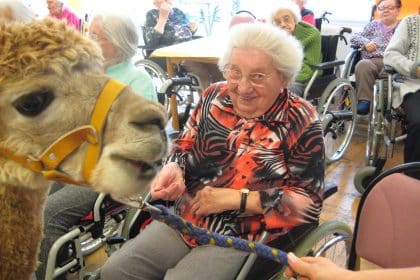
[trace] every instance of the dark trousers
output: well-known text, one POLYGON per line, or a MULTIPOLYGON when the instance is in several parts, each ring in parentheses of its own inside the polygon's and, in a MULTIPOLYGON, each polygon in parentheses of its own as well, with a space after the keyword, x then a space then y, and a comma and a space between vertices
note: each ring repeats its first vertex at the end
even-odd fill
POLYGON ((408 94, 404 98, 402 106, 406 114, 407 128, 407 137, 405 141, 404 152, 404 163, 411 162, 420 161, 420 114, 419 110, 420 106, 420 91, 416 91, 418 92, 408 94))

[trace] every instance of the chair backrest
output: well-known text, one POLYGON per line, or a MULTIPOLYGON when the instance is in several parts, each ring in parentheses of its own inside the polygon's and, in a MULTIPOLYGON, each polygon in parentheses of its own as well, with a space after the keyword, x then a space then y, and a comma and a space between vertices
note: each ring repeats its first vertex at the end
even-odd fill
POLYGON ((336 55, 339 37, 339 35, 322 35, 321 38, 321 43, 322 61, 325 62, 336 60, 336 55))
POLYGON ((256 17, 255 16, 252 12, 245 10, 240 10, 233 15, 229 23, 228 29, 229 27, 229 30, 232 26, 243 23, 251 23, 256 21, 256 17))
MULTIPOLYGON (((384 268, 394 268, 416 266, 420 266, 420 205, 420 180, 415 179, 401 173, 395 173, 386 176, 365 193, 359 205, 358 217, 356 218, 355 233, 352 250, 356 258, 363 258, 384 268)), ((355 267, 354 261, 350 260, 350 269, 355 267)))

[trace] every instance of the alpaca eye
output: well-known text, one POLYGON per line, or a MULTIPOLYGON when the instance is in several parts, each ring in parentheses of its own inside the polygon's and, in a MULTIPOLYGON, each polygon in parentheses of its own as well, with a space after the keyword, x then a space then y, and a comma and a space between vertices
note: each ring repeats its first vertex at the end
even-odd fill
POLYGON ((16 100, 13 104, 17 111, 24 115, 29 117, 33 117, 39 114, 46 109, 49 104, 51 103, 54 98, 53 92, 48 91, 40 91, 25 95, 16 100))

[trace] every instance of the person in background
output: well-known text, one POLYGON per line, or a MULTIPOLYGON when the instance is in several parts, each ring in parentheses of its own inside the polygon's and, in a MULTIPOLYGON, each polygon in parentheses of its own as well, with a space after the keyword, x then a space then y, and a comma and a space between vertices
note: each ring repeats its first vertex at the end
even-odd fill
POLYGON ((373 279, 390 280, 398 279, 401 280, 418 280, 420 273, 420 267, 403 268, 393 269, 380 269, 356 271, 347 270, 339 267, 327 258, 321 257, 306 257, 298 258, 292 253, 288 253, 288 261, 289 265, 285 272, 285 277, 295 277, 297 273, 299 275, 298 279, 301 280, 305 279, 312 280, 369 280, 373 279))
MULTIPOLYGON (((145 70, 135 68, 131 62, 131 58, 136 54, 138 43, 138 35, 135 25, 129 17, 118 15, 96 15, 92 21, 90 29, 90 37, 97 42, 102 51, 104 58, 104 65, 105 71, 111 78, 128 85, 138 94, 153 101, 157 101, 157 96, 155 92, 152 80, 145 70)), ((40 263, 36 273, 37 279, 44 279, 47 259, 51 247, 58 238, 68 232, 71 227, 78 223, 80 219, 86 215, 92 210, 98 194, 93 189, 78 186, 54 184, 51 190, 46 203, 44 214, 44 238, 41 244, 39 259, 40 263)))
POLYGON ((356 93, 358 100, 357 109, 357 113, 361 115, 365 115, 369 113, 372 96, 373 88, 376 79, 383 76, 383 58, 384 52, 399 22, 398 17, 401 6, 401 0, 380 0, 377 5, 378 19, 370 22, 365 26, 362 32, 354 34, 350 41, 352 45, 361 48, 361 55, 362 59, 356 65, 355 71, 356 85, 356 93))
POLYGON ((28 23, 35 19, 35 14, 24 4, 21 1, 17 0, 0 0, 0 23, 3 22, 8 22, 15 21, 24 23, 28 23))
POLYGON ((293 82, 289 85, 289 89, 293 92, 299 95, 303 95, 304 88, 312 76, 315 70, 312 66, 322 62, 321 43, 321 35, 319 30, 307 23, 301 21, 300 11, 298 6, 294 2, 286 0, 281 1, 277 2, 277 6, 275 6, 271 15, 271 20, 272 24, 288 32, 298 39, 303 47, 304 53, 303 66, 293 82))
MULTIPOLYGON (((257 23, 241 23, 232 27, 218 64, 226 80, 212 85, 204 91, 184 130, 173 145, 164 165, 151 184, 151 198, 175 201, 174 212, 193 224, 219 234, 236 236, 252 241, 258 240, 263 230, 270 232, 266 242, 276 240, 284 248, 293 245, 296 240, 318 224, 324 186, 324 148, 322 126, 315 109, 310 103, 287 90, 287 86, 300 69, 303 56, 302 49, 298 41, 285 31, 267 24, 257 23)), ((153 220, 142 232, 111 255, 101 270, 101 279, 196 279, 230 279, 237 274, 249 253, 216 246, 201 246, 162 222, 153 220)))
POLYGON ((163 46, 167 46, 182 42, 192 40, 192 35, 196 30, 196 26, 191 25, 184 12, 172 5, 172 0, 152 0, 155 8, 147 12, 146 16, 145 31, 146 46, 149 48, 158 48, 163 46))
POLYGON ((135 67, 131 60, 136 54, 139 40, 135 25, 131 19, 125 16, 113 15, 97 15, 92 20, 89 31, 89 37, 97 42, 101 48, 104 59, 104 64, 107 74, 113 78, 125 84, 129 85, 138 93, 142 96, 151 100, 157 101, 157 95, 154 88, 153 82, 147 72, 142 68, 135 67))
MULTIPOLYGON (((177 8, 173 7, 172 0, 152 0, 156 8, 148 11, 146 15, 145 34, 145 44, 148 49, 155 49, 187 41, 192 40, 192 34, 197 30, 197 24, 189 22, 184 12, 177 8)), ((203 90, 213 82, 223 79, 221 74, 216 65, 209 63, 204 63, 186 60, 181 63, 189 73, 193 73, 199 77, 200 85, 203 90)), ((166 69, 166 60, 159 58, 148 58, 159 64, 164 69, 166 69)), ((148 56, 152 51, 154 50, 148 50, 148 56)))
POLYGON ((302 18, 302 21, 306 22, 314 26, 316 26, 316 23, 313 11, 309 9, 305 8, 306 0, 294 0, 294 2, 298 5, 300 9, 300 13, 302 18))
POLYGON ((420 116, 419 112, 420 104, 420 15, 412 15, 404 18, 396 30, 384 53, 384 64, 391 66, 398 72, 400 76, 395 83, 394 94, 393 107, 397 108, 401 105, 405 113, 407 124, 407 136, 404 147, 404 162, 411 162, 420 161, 420 116))
POLYGON ((73 27, 77 30, 81 31, 81 22, 79 18, 76 14, 76 13, 72 11, 68 8, 64 6, 64 2, 60 0, 46 0, 48 11, 49 9, 49 16, 60 20, 65 20, 68 25, 73 27))

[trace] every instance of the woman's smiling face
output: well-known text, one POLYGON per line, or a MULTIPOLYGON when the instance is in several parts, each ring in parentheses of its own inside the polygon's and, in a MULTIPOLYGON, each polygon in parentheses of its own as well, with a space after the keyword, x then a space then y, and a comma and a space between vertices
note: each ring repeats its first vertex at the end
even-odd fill
POLYGON ((287 79, 274 67, 272 58, 261 50, 253 48, 234 48, 229 63, 225 72, 225 77, 227 80, 229 92, 235 112, 240 116, 246 118, 252 118, 260 116, 267 112, 279 95, 287 85, 287 79))

